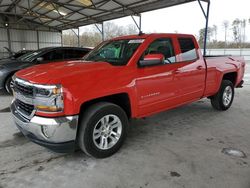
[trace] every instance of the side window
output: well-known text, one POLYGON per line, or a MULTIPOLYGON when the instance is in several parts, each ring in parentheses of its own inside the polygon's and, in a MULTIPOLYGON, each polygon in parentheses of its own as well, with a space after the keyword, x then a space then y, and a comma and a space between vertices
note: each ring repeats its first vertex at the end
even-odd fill
POLYGON ((72 59, 76 58, 74 59, 81 58, 86 54, 86 52, 82 50, 72 49, 66 49, 64 52, 64 59, 72 59))
POLYGON ((178 39, 181 51, 181 54, 180 54, 182 58, 182 61, 189 61, 194 60, 198 58, 194 42, 192 38, 180 38, 178 39))
POLYGON ((175 63, 176 61, 175 53, 174 50, 172 40, 169 38, 161 38, 156 40, 151 43, 145 52, 145 55, 150 54, 163 54, 164 56, 164 64, 175 63))
POLYGON ((89 51, 87 50, 76 50, 75 53, 76 51, 76 56, 77 58, 81 58, 85 56, 89 51))
POLYGON ((63 59, 63 52, 64 54, 63 50, 59 49, 61 50, 55 50, 48 52, 43 55, 42 56, 45 62, 46 61, 61 60, 63 59))
POLYGON ((62 60, 63 59, 64 51, 65 50, 59 49, 57 50, 52 51, 52 60, 62 60))
POLYGON ((52 52, 48 52, 42 55, 44 61, 48 61, 52 60, 52 57, 53 53, 52 52))

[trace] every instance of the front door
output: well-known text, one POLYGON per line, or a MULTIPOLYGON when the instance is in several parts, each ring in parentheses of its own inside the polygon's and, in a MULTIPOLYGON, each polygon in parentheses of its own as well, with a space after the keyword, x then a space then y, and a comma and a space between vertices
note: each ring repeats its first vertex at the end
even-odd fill
POLYGON ((143 59, 144 55, 151 54, 163 54, 165 59, 161 65, 156 65, 148 67, 138 68, 138 77, 136 81, 138 107, 139 116, 144 116, 152 114, 160 111, 172 106, 176 105, 177 101, 174 99, 178 98, 177 94, 178 90, 178 83, 175 79, 174 71, 178 68, 178 64, 176 64, 175 50, 174 49, 172 40, 169 38, 162 38, 156 40, 152 42, 144 53, 141 59, 143 59))

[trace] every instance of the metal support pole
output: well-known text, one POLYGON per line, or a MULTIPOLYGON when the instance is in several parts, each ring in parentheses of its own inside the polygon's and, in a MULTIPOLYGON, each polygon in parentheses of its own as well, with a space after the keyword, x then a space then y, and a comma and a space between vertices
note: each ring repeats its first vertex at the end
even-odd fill
POLYGON ((39 36, 39 31, 37 29, 36 33, 37 31, 37 49, 39 50, 40 49, 39 36))
POLYGON ((71 29, 76 36, 77 38, 78 47, 80 47, 80 42, 79 37, 80 39, 79 34, 79 27, 76 29, 78 29, 78 33, 75 32, 74 29, 71 29))
POLYGON ((139 15, 135 15, 139 17, 139 22, 138 24, 134 17, 134 15, 131 15, 131 17, 139 31, 140 34, 141 32, 141 14, 137 14, 139 15))
POLYGON ((63 34, 61 30, 60 34, 61 32, 61 46, 63 46, 63 34))
POLYGON ((102 21, 101 25, 101 29, 96 23, 95 26, 99 32, 100 32, 102 37, 102 41, 104 41, 105 37, 104 39, 105 35, 104 37, 104 24, 102 21))
POLYGON ((139 18, 139 29, 140 27, 139 31, 142 32, 142 31, 141 28, 142 30, 142 26, 141 19, 142 21, 141 15, 140 13, 139 18))
POLYGON ((207 2, 207 11, 206 13, 201 3, 201 0, 198 0, 198 2, 200 6, 206 20, 205 30, 204 39, 204 50, 203 55, 206 56, 207 41, 208 31, 209 16, 210 8, 210 0, 206 0, 205 2, 207 2))
POLYGON ((80 47, 80 37, 79 26, 78 28, 78 36, 77 34, 78 40, 78 47, 80 47))
MULTIPOLYGON (((7 29, 7 33, 8 45, 9 50, 12 52, 11 39, 9 27, 5 28, 7 29)), ((10 55, 12 55, 11 53, 10 55)))
POLYGON ((207 5, 207 9, 206 24, 205 34, 204 43, 204 56, 206 56, 207 41, 208 29, 209 18, 210 4, 210 0, 207 5))
POLYGON ((104 38, 104 25, 103 21, 101 25, 102 27, 102 41, 106 40, 104 38))

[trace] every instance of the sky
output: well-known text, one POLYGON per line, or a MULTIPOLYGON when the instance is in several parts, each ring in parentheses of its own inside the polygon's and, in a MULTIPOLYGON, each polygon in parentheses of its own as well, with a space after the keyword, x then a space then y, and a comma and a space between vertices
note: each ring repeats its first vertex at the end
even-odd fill
MULTIPOLYGON (((197 36, 200 29, 205 27, 205 19, 198 3, 199 2, 194 2, 185 4, 144 13, 142 15, 142 31, 145 33, 159 32, 164 33, 175 33, 173 32, 192 34, 197 36)), ((232 21, 237 18, 242 19, 250 19, 250 0, 211 0, 209 26, 217 25, 218 29, 217 40, 224 40, 224 30, 222 24, 224 20, 228 20, 230 23, 227 39, 229 40, 233 40, 232 32, 231 27, 232 21)), ((126 17, 120 19, 112 20, 115 24, 120 25, 126 25, 134 23, 131 17, 126 17)), ((250 39, 250 24, 247 24, 246 31, 246 39, 249 43, 250 39)), ((93 29, 93 26, 87 26, 80 28, 81 33, 87 29, 93 29)), ((206 5, 204 2, 204 8, 206 5)))

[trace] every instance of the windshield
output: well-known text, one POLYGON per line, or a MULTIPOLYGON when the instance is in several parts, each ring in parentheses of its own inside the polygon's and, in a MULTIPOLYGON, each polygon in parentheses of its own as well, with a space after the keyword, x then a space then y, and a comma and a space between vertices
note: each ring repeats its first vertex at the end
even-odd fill
POLYGON ((32 52, 27 53, 17 58, 18 60, 23 61, 31 62, 35 59, 37 55, 41 54, 43 52, 42 48, 41 50, 39 50, 32 52))
POLYGON ((98 47, 96 48, 85 57, 84 56, 84 60, 98 62, 102 61, 107 62, 113 65, 117 65, 118 66, 127 64, 129 60, 144 40, 145 39, 133 39, 131 40, 119 40, 109 41, 105 42, 98 47))

